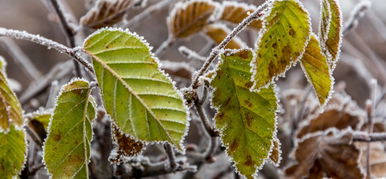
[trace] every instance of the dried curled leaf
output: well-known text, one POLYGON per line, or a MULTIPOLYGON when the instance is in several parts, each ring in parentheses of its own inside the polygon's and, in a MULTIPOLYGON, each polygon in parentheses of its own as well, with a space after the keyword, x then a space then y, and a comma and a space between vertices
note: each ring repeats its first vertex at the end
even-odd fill
POLYGON ((7 133, 0 132, 0 174, 1 178, 9 179, 13 178, 17 178, 17 174, 18 175, 22 169, 26 160, 27 146, 25 135, 24 131, 18 129, 12 124, 9 128, 7 133))
POLYGON ((136 3, 134 0, 98 0, 94 7, 89 10, 80 20, 81 23, 91 28, 97 29, 99 28, 113 25, 118 22, 121 21, 127 9, 136 3))
POLYGON ((270 161, 277 166, 279 166, 281 159, 281 145, 280 141, 276 136, 273 141, 273 144, 271 153, 269 157, 270 161))
POLYGON ((273 144, 276 127, 276 120, 277 100, 273 85, 258 92, 252 92, 248 89, 253 85, 250 79, 251 74, 249 65, 253 57, 253 51, 245 49, 237 51, 226 51, 221 57, 221 63, 217 69, 214 79, 212 80, 211 85, 214 89, 212 101, 213 105, 219 109, 215 117, 216 126, 221 132, 221 138, 224 144, 227 148, 227 152, 234 162, 237 169, 240 173, 248 178, 252 178, 258 168, 260 168, 268 157, 273 144))
MULTIPOLYGON (((112 129, 114 142, 117 146, 118 147, 117 150, 118 155, 128 156, 135 156, 139 154, 143 149, 144 148, 144 144, 140 141, 138 141, 129 136, 128 136, 120 131, 118 127, 114 124, 111 126, 113 126, 112 129)), ((119 159, 120 156, 118 156, 119 159)))
POLYGON ((316 36, 313 33, 310 40, 302 57, 301 62, 302 68, 308 80, 312 85, 321 105, 324 105, 327 101, 332 92, 333 82, 334 82, 327 58, 323 54, 320 47, 320 44, 316 36))
MULTIPOLYGON (((206 35, 210 38, 216 43, 218 44, 222 42, 227 36, 230 32, 230 31, 225 25, 219 24, 215 24, 211 25, 207 25, 205 28, 205 31, 206 35)), ((246 46, 239 38, 235 37, 226 45, 225 49, 226 48, 231 49, 239 49, 246 46)))
POLYGON ((92 137, 92 129, 91 122, 95 117, 95 109, 91 95, 90 97, 91 90, 88 82, 81 80, 74 80, 63 87, 57 100, 56 105, 51 118, 47 137, 44 146, 44 160, 47 169, 52 178, 88 178, 88 165, 90 158, 90 148, 92 137))
POLYGON ((20 103, 17 98, 15 94, 10 88, 7 79, 6 75, 5 70, 6 63, 2 57, 0 55, 0 132, 4 131, 8 131, 10 126, 13 124, 17 127, 21 127, 22 126, 24 121, 22 109, 20 103))
POLYGON ((321 6, 321 15, 319 32, 320 32, 321 43, 325 54, 329 56, 330 67, 333 69, 336 63, 339 53, 342 40, 342 34, 343 30, 342 26, 342 14, 340 9, 339 4, 336 0, 322 0, 321 6))
POLYGON ((207 25, 209 20, 212 16, 217 8, 218 4, 209 0, 189 0, 191 1, 177 3, 171 13, 167 20, 169 31, 171 35, 175 38, 184 38, 194 34, 203 30, 204 26, 207 25))
POLYGON ((157 60, 150 51, 150 48, 144 40, 136 35, 129 32, 116 29, 103 29, 89 36, 84 45, 84 49, 89 55, 93 57, 93 64, 98 82, 102 92, 102 96, 107 113, 109 114, 121 131, 132 136, 136 139, 149 142, 154 142, 165 141, 170 143, 180 150, 183 150, 183 139, 187 128, 188 118, 184 101, 181 95, 176 89, 170 79, 159 69, 157 60))
MULTIPOLYGON (((225 1, 223 3, 222 2, 223 10, 220 16, 220 20, 232 23, 237 24, 241 23, 243 19, 244 19, 250 14, 256 10, 256 7, 252 5, 243 3, 241 2, 229 1, 225 1)), ((248 26, 249 27, 256 30, 260 30, 262 27, 262 21, 263 20, 259 19, 251 22, 248 26)))
POLYGON ((296 179, 305 177, 312 178, 320 178, 324 177, 333 178, 345 178, 350 179, 363 178, 364 176, 359 165, 359 159, 361 155, 361 151, 352 144, 352 130, 341 131, 333 130, 329 130, 325 132, 319 132, 308 135, 298 142, 296 147, 293 152, 294 157, 297 162, 285 170, 286 177, 296 179))
POLYGON ((273 1, 272 8, 265 18, 264 21, 264 27, 258 40, 256 52, 257 58, 252 63, 254 73, 252 78, 254 82, 252 89, 257 90, 267 85, 276 77, 284 74, 289 67, 296 62, 305 50, 310 34, 310 25, 309 16, 305 9, 301 6, 297 0, 285 0, 283 1, 273 1))

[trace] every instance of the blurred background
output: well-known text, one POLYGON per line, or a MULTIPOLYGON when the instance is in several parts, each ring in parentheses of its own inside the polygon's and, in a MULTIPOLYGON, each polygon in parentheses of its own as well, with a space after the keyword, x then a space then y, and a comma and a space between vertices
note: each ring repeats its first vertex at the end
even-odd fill
MULTIPOLYGON (((364 9, 353 28, 346 32, 343 38, 342 51, 339 61, 333 75, 335 79, 335 84, 339 89, 343 88, 359 106, 364 107, 366 101, 371 93, 370 81, 375 78, 378 82, 380 91, 385 91, 386 79, 386 0, 371 0, 371 6, 364 9)), ((60 84, 67 82, 72 77, 68 71, 72 69, 72 63, 68 63, 69 57, 42 46, 25 41, 8 39, 0 36, 0 56, 4 57, 7 62, 7 73, 12 82, 12 86, 22 102, 25 111, 30 112, 34 111, 41 106, 52 107, 52 104, 45 104, 52 89, 51 85, 53 81, 60 84), (28 69, 21 65, 20 60, 31 62, 28 69)), ((21 30, 34 34, 38 34, 63 44, 68 44, 56 16, 47 0, 0 0, 0 27, 21 30)), ((166 20, 170 11, 178 0, 174 0, 172 4, 155 12, 134 24, 131 24, 128 28, 142 36, 154 47, 153 52, 168 38, 168 32, 166 20)), ((185 46, 197 52, 202 56, 206 57, 215 44, 200 34, 184 39, 179 40, 165 50, 165 53, 158 57, 164 65, 168 62, 180 62, 189 63, 189 59, 179 53, 178 47, 185 46)), ((282 95, 286 90, 293 89, 303 90, 307 88, 308 83, 299 65, 286 73, 286 78, 280 78, 278 85, 282 95)), ((78 21, 92 6, 94 0, 66 0, 66 8, 73 13, 75 17, 72 21, 78 21)), ((170 72, 172 78, 176 80, 179 88, 186 87, 189 83, 191 76, 190 72, 200 65, 186 66, 180 70, 170 72)), ((320 13, 319 9, 320 5, 319 1, 302 0, 311 15, 314 33, 318 31, 320 13)), ((344 25, 352 16, 355 8, 363 1, 359 0, 339 0, 344 17, 344 25)), ((128 21, 148 7, 160 1, 157 0, 149 0, 145 6, 130 9, 121 25, 128 21)), ((250 30, 245 30, 239 36, 250 47, 254 47, 257 36, 257 32, 250 30)), ((262 4, 262 0, 237 0, 256 5, 262 4)), ((220 162, 207 166, 215 170, 222 166, 220 162)), ((85 37, 93 31, 89 29, 80 29, 85 37)), ((188 140, 198 144, 196 136, 190 135, 188 140)), ((224 161, 228 160, 224 155, 219 161, 224 161)), ((76 43, 80 47, 82 38, 76 43)), ((191 130, 196 131, 194 125, 191 130)))

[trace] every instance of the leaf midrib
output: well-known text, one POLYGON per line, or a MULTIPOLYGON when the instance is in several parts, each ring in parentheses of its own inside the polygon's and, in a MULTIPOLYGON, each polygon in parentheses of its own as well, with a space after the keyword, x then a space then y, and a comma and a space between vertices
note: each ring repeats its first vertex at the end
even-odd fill
POLYGON ((146 104, 138 95, 138 94, 134 92, 128 84, 112 69, 98 57, 93 54, 87 50, 85 48, 85 52, 89 55, 96 61, 103 66, 103 68, 107 70, 116 78, 120 81, 123 85, 132 95, 136 97, 138 101, 142 104, 147 111, 147 112, 151 114, 151 115, 155 120, 162 128, 163 129, 165 134, 168 138, 168 140, 172 143, 174 143, 172 139, 166 131, 168 131, 167 130, 153 112, 146 104))

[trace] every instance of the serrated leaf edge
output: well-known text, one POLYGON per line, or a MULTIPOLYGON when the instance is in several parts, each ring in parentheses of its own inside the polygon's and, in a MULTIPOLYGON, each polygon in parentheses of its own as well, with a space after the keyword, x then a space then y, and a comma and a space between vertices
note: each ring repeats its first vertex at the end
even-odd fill
MULTIPOLYGON (((187 116, 184 134, 181 139, 179 143, 179 145, 180 149, 179 149, 170 142, 174 148, 181 152, 183 155, 186 152, 185 147, 183 144, 187 135, 188 135, 188 131, 190 126, 190 120, 189 109, 186 104, 188 104, 187 103, 181 91, 176 88, 176 84, 166 72, 162 69, 161 68, 161 64, 160 60, 156 57, 152 51, 153 47, 145 40, 143 36, 138 35, 136 32, 132 32, 127 29, 109 27, 105 27, 96 31, 88 36, 84 41, 83 47, 85 47, 85 42, 86 42, 94 35, 106 30, 109 31, 119 31, 127 33, 137 38, 146 46, 149 50, 150 55, 158 65, 158 69, 171 83, 173 87, 173 88, 176 92, 181 98, 187 116)), ((132 93, 132 89, 128 88, 129 86, 123 80, 124 87, 137 97, 137 98, 144 106, 153 116, 157 121, 158 123, 159 121, 158 120, 145 104, 142 99, 137 96, 136 93, 132 93)), ((156 144, 163 144, 167 141, 145 141, 141 140, 134 136, 130 136, 134 139, 142 142, 146 145, 155 143, 156 144)), ((107 65, 102 62, 101 64, 101 60, 88 52, 83 48, 81 49, 87 54, 95 59, 98 59, 98 62, 104 67, 107 65)), ((122 79, 120 79, 119 75, 114 72, 109 70, 113 75, 114 77, 119 78, 120 82, 122 82, 122 79)), ((113 118, 107 113, 105 115, 109 115, 111 120, 113 118)), ((101 92, 100 96, 103 96, 102 92, 101 92)), ((168 135, 169 139, 171 137, 166 133, 168 135)), ((111 69, 108 66, 107 68, 111 69)), ((122 131, 124 134, 127 134, 122 131)), ((163 127, 161 123, 160 125, 163 127)), ((199 1, 201 0, 196 0, 199 1)))

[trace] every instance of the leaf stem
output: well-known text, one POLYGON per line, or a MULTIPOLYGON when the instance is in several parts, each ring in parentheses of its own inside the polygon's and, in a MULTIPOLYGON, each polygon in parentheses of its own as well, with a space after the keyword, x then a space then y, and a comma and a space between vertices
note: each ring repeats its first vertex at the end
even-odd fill
POLYGON ((52 48, 58 51, 58 52, 67 54, 68 56, 73 57, 75 61, 79 62, 81 64, 91 72, 94 72, 92 65, 84 59, 78 54, 77 55, 77 51, 72 48, 67 47, 62 44, 59 43, 46 38, 41 36, 28 33, 24 31, 23 31, 8 29, 0 27, 0 36, 4 36, 13 38, 18 39, 30 41, 47 47, 50 48, 48 49, 52 48))
POLYGON ((261 5, 252 13, 247 17, 233 29, 231 33, 229 33, 225 39, 219 44, 214 48, 213 48, 205 62, 193 79, 191 86, 192 89, 197 89, 199 86, 199 78, 207 71, 210 66, 210 65, 215 59, 223 48, 240 32, 248 25, 254 20, 261 16, 259 13, 268 4, 269 0, 266 1, 261 5))

